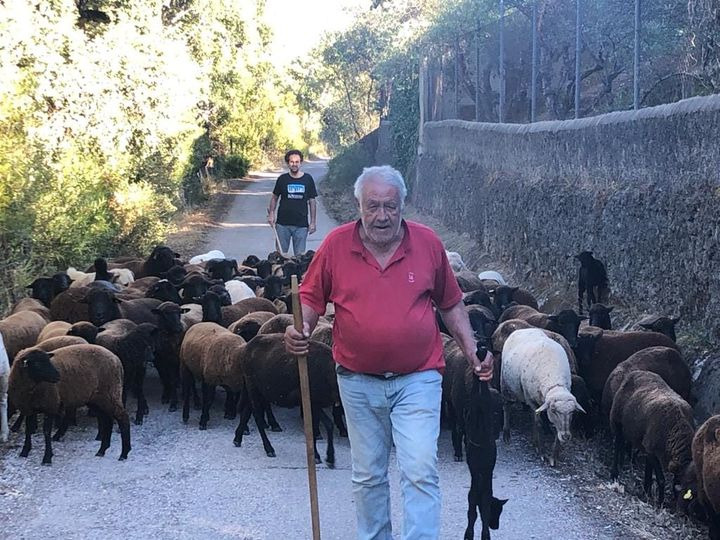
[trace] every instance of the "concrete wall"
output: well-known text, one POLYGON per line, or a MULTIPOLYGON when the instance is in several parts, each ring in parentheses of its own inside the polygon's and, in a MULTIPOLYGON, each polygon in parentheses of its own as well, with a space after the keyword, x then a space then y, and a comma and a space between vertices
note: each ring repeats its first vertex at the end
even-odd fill
POLYGON ((513 266, 517 274, 532 280, 540 277, 564 283, 575 279, 577 264, 566 257, 587 248, 606 263, 614 296, 652 311, 678 314, 702 324, 715 340, 720 329, 720 106, 720 94, 637 111, 613 113, 586 119, 521 125, 474 123, 454 120, 428 123, 424 126, 424 146, 413 191, 413 203, 460 231, 471 231, 484 250, 513 266))

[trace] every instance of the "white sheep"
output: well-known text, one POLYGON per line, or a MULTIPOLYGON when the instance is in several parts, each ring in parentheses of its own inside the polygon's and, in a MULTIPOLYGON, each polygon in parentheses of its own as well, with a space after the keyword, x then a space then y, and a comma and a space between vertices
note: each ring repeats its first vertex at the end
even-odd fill
POLYGON ((224 283, 225 287, 229 293, 231 298, 231 303, 234 304, 246 298, 255 298, 256 294, 248 285, 241 281, 237 280, 231 280, 224 283))
MULTIPOLYGON (((72 281, 70 287, 73 288, 84 286, 89 286, 95 279, 95 272, 83 272, 78 270, 73 267, 69 267, 66 272, 72 281)), ((114 283, 121 285, 125 287, 134 281, 134 274, 130 269, 124 268, 114 268, 107 271, 114 275, 113 282, 114 283)))
POLYGON ((498 285, 507 285, 507 283, 504 279, 501 274, 495 271, 483 271, 478 274, 478 278, 481 280, 487 280, 496 281, 498 285))
POLYGON ((224 253, 218 250, 210 250, 212 251, 192 257, 189 261, 189 264, 199 264, 206 261, 213 259, 226 259, 224 253))
POLYGON ((504 440, 509 442, 509 402, 517 401, 527 404, 534 411, 533 420, 533 438, 542 456, 542 443, 538 428, 541 413, 545 410, 551 424, 555 427, 557 432, 549 462, 552 467, 556 462, 560 444, 571 438, 570 428, 573 412, 578 411, 585 412, 571 393, 572 379, 568 357, 562 346, 547 336, 542 329, 518 329, 509 336, 503 347, 500 385, 504 403, 504 440))
POLYGON ((464 263, 460 254, 456 252, 446 251, 446 255, 451 267, 454 272, 459 272, 464 270, 468 270, 467 266, 464 263))
POLYGON ((8 417, 7 411, 8 407, 8 385, 10 369, 9 358, 3 341, 2 334, 0 334, 0 442, 6 442, 9 436, 8 417))

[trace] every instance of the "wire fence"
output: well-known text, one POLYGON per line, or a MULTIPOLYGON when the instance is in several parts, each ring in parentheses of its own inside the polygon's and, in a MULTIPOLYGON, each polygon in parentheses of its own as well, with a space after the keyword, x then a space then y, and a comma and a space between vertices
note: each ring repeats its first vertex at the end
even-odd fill
POLYGON ((421 66, 421 91, 424 120, 460 119, 474 121, 520 123, 580 117, 618 110, 627 110, 676 101, 688 97, 716 92, 720 86, 719 68, 720 20, 712 0, 643 1, 639 0, 524 0, 497 0, 496 18, 490 22, 460 31, 447 43, 434 43, 427 52, 421 66))

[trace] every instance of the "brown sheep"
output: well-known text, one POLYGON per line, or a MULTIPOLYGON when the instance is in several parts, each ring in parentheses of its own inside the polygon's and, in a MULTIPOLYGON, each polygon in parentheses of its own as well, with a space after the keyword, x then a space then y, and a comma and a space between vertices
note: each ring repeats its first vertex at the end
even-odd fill
MULTIPOLYGON (((697 497, 708 515, 711 540, 720 540, 720 415, 715 415, 708 419, 697 431, 692 442, 692 452, 698 486, 697 497)), ((693 497, 692 492, 685 492, 684 497, 693 497)))
POLYGON ((65 336, 72 325, 65 321, 52 321, 47 324, 40 333, 37 340, 37 344, 47 339, 60 336, 65 336))
POLYGON ((455 277, 462 292, 469 292, 485 288, 482 282, 475 273, 467 270, 463 270, 459 272, 455 272, 455 277))
POLYGON ((675 349, 660 346, 645 348, 633 354, 626 360, 620 363, 611 373, 604 387, 601 404, 602 410, 605 414, 609 414, 614 396, 625 377, 630 371, 643 370, 650 371, 661 376, 668 385, 685 400, 689 400, 692 376, 689 368, 682 358, 681 354, 675 349))
POLYGON ((90 321, 88 305, 82 302, 90 289, 87 287, 69 288, 56 296, 51 300, 50 308, 51 320, 55 321, 59 320, 68 322, 72 324, 81 321, 90 321))
POLYGON ((610 374, 615 367, 636 352, 648 347, 663 346, 679 350, 676 344, 666 336, 658 333, 641 331, 637 332, 624 332, 605 330, 589 326, 582 329, 578 335, 578 342, 575 351, 579 367, 579 373, 585 380, 592 398, 600 403, 605 384, 610 374))
POLYGON ((519 305, 506 308, 500 318, 501 322, 512 319, 521 319, 526 321, 535 327, 552 331, 563 336, 567 341, 571 347, 575 347, 577 343, 577 336, 580 325, 583 320, 587 320, 587 317, 578 316, 574 311, 570 309, 562 310, 556 314, 549 315, 538 311, 530 306, 519 305))
POLYGON ((51 352, 60 348, 72 345, 80 345, 87 344, 86 340, 80 337, 74 336, 64 335, 62 336, 51 337, 38 343, 35 347, 46 352, 51 352))
POLYGON ((240 319, 229 325, 228 330, 242 337, 247 341, 253 338, 257 334, 264 323, 276 316, 274 313, 266 311, 251 312, 240 319))
MULTIPOLYGON (((275 457, 275 452, 266 434, 262 412, 266 410, 271 403, 284 407, 295 407, 301 405, 300 384, 297 357, 286 353, 283 334, 277 333, 257 336, 247 343, 244 362, 246 386, 252 407, 243 407, 234 442, 237 447, 241 446, 243 431, 252 412, 261 436, 264 448, 268 457, 275 457)), ((324 425, 327 431, 327 447, 326 462, 329 467, 334 467, 335 459, 333 437, 333 422, 322 409, 328 407, 334 407, 340 400, 334 361, 330 347, 310 339, 307 360, 310 390, 311 410, 314 433, 318 433, 320 422, 324 425)), ((314 451, 316 463, 321 462, 316 446, 314 451)))
POLYGON ((99 346, 86 344, 64 347, 49 353, 36 348, 25 350, 19 355, 11 370, 9 385, 9 398, 26 418, 25 442, 20 457, 27 457, 31 449, 31 436, 35 429, 36 413, 45 413, 43 429, 45 437, 45 452, 42 464, 50 464, 52 459, 51 432, 54 418, 61 416, 65 410, 86 405, 91 406, 97 411, 101 434, 101 445, 96 455, 103 456, 110 445, 113 419, 117 421, 120 428, 122 443, 121 460, 125 460, 131 448, 129 418, 121 402, 123 372, 121 362, 114 354, 99 346))
POLYGON ((32 311, 21 311, 10 315, 4 319, 0 320, 0 329, 11 366, 16 355, 23 349, 31 347, 36 344, 38 337, 47 323, 46 319, 37 313, 32 311))
POLYGON ((96 344, 97 335, 104 330, 86 321, 80 321, 72 325, 66 335, 80 337, 86 340, 90 344, 96 344))
POLYGON ((625 448, 626 440, 634 448, 639 448, 645 452, 646 456, 644 490, 649 497, 654 473, 658 490, 658 502, 661 506, 664 499, 665 481, 664 468, 674 475, 674 484, 678 484, 682 487, 690 484, 692 480, 690 472, 692 463, 691 446, 695 430, 692 410, 689 404, 668 386, 658 374, 642 370, 629 372, 615 394, 610 413, 610 427, 615 439, 614 457, 611 472, 612 479, 617 478, 625 448))
POLYGON ((317 324, 311 335, 310 339, 324 344, 332 348, 333 344, 333 325, 321 323, 317 324))
POLYGON ((11 314, 17 313, 23 311, 32 311, 40 315, 48 322, 51 320, 50 310, 41 301, 34 298, 23 298, 15 304, 10 313, 11 314))
POLYGON ((225 418, 233 417, 237 404, 237 399, 243 390, 245 385, 243 365, 246 343, 244 339, 216 323, 202 322, 193 326, 187 331, 180 348, 180 375, 182 386, 183 408, 183 422, 188 422, 191 390, 195 380, 199 380, 202 385, 202 410, 199 426, 200 430, 206 430, 209 419, 209 412, 216 386, 223 386, 227 393, 225 418))
POLYGON ((293 316, 289 314, 278 314, 270 319, 262 325, 257 334, 265 334, 284 333, 287 327, 293 325, 293 316))

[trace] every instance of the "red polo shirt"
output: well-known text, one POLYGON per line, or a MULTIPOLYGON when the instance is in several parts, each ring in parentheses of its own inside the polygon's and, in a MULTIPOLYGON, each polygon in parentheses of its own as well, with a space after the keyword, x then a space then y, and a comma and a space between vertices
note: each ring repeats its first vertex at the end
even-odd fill
POLYGON ((461 301, 462 295, 447 259, 443 243, 432 230, 418 223, 403 221, 404 238, 385 269, 381 269, 375 258, 365 247, 360 238, 361 221, 341 225, 327 236, 313 258, 300 289, 301 302, 320 314, 324 314, 327 302, 334 302, 333 353, 335 361, 351 371, 380 374, 385 372, 404 373, 444 368, 443 348, 432 305, 446 310, 461 301))

